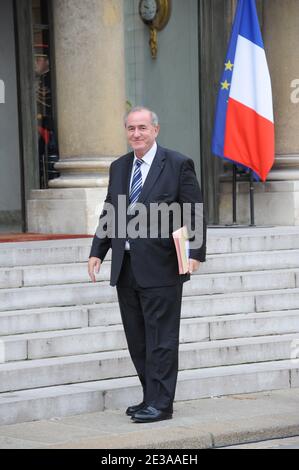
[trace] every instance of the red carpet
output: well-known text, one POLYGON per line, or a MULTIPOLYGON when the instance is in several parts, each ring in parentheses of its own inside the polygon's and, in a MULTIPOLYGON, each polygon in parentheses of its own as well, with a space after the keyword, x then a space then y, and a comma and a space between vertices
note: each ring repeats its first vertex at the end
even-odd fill
POLYGON ((84 234, 80 235, 66 234, 50 234, 28 233, 4 233, 0 235, 0 243, 17 242, 33 241, 52 240, 68 239, 85 238, 92 238, 92 235, 88 235, 84 234))

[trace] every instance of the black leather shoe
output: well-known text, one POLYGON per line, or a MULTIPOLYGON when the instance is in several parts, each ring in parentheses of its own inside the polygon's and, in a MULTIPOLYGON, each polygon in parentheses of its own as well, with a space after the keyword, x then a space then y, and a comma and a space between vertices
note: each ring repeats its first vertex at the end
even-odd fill
POLYGON ((135 414, 135 413, 139 411, 145 407, 146 407, 146 403, 145 402, 141 402, 140 404, 128 407, 126 411, 126 414, 133 417, 135 414))
POLYGON ((133 422, 140 423, 145 423, 158 421, 171 419, 172 417, 172 413, 160 410, 157 409, 151 406, 147 406, 142 409, 134 414, 132 418, 133 422))

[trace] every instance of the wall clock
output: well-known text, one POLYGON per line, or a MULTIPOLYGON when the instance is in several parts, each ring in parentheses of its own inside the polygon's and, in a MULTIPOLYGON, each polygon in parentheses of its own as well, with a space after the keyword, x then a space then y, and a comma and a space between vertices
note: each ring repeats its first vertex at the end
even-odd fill
POLYGON ((152 57, 154 60, 157 56, 158 49, 157 32, 162 30, 167 24, 169 20, 171 12, 171 0, 140 0, 139 5, 139 14, 143 22, 149 27, 150 31, 150 41, 149 41, 151 52, 152 57))

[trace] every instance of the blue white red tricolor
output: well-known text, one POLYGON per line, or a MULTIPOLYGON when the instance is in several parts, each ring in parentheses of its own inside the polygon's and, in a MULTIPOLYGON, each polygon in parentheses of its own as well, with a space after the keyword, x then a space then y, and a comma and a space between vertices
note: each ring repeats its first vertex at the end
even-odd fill
POLYGON ((212 145, 212 152, 216 155, 231 161, 248 169, 252 170, 255 179, 265 181, 268 174, 274 162, 274 124, 271 83, 256 7, 255 0, 238 0, 236 12, 218 96, 212 145))

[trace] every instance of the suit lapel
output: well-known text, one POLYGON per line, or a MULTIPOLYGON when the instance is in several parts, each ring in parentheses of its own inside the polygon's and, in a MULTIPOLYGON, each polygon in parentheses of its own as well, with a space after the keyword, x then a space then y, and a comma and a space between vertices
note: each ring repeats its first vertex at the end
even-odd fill
POLYGON ((129 204, 129 188, 134 158, 134 154, 132 151, 128 156, 126 161, 125 164, 122 176, 122 194, 126 194, 127 204, 127 208, 129 204))
POLYGON ((143 203, 146 199, 148 195, 163 169, 165 164, 165 157, 166 159, 163 149, 159 146, 158 146, 156 154, 149 171, 142 189, 138 202, 143 203))

